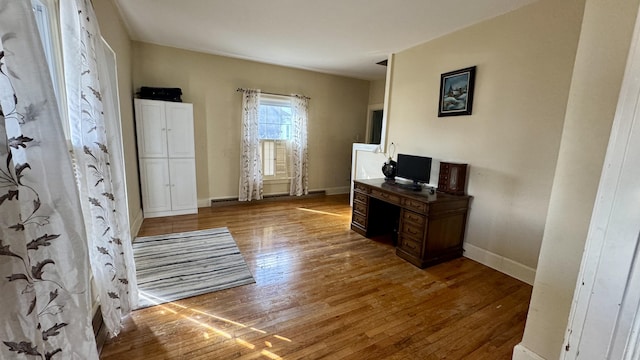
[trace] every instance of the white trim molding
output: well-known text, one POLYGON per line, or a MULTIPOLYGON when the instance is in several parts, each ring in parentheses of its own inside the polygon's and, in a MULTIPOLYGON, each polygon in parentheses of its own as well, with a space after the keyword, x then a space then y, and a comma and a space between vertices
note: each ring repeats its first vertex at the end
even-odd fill
POLYGON ((463 244, 464 252, 464 256, 503 273, 531 285, 533 285, 535 279, 536 269, 532 268, 500 255, 491 252, 466 242, 463 244))
POLYGON ((514 347, 514 350, 512 360, 546 360, 520 343, 514 347))
POLYGON ((197 206, 198 208, 209 207, 211 203, 211 200, 215 199, 213 198, 208 198, 204 199, 198 199, 197 202, 197 206))

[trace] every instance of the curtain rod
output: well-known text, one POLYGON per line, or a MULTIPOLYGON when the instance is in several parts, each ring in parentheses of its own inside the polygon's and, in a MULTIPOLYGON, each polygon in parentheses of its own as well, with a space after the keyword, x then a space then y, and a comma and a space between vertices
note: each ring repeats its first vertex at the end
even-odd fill
MULTIPOLYGON (((302 95, 289 95, 276 93, 268 92, 261 91, 262 94, 275 95, 277 96, 294 97, 302 98, 310 100, 312 98, 302 95)), ((241 88, 237 88, 236 90, 237 92, 241 92, 250 89, 241 88)))

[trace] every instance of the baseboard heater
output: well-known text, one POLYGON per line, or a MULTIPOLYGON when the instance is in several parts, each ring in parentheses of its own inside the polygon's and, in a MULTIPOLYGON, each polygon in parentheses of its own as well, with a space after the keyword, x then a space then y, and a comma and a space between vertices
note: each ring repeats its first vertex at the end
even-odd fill
POLYGON ((254 204, 273 201, 279 201, 300 199, 316 197, 325 196, 326 194, 325 190, 319 190, 315 191, 311 191, 306 195, 298 196, 294 196, 287 194, 276 194, 264 195, 262 200, 242 201, 238 201, 238 197, 215 199, 211 199, 211 207, 215 207, 235 205, 240 204, 254 204))

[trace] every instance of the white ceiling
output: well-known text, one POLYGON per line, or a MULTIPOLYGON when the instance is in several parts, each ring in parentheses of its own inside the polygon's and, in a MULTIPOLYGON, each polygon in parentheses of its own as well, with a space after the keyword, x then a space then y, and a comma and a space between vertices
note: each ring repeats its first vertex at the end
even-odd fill
POLYGON ((387 58, 388 54, 395 53, 454 31, 510 11, 536 0, 308 0, 116 0, 132 38, 140 41, 208 53, 370 80, 384 78, 385 68, 375 63, 387 58))

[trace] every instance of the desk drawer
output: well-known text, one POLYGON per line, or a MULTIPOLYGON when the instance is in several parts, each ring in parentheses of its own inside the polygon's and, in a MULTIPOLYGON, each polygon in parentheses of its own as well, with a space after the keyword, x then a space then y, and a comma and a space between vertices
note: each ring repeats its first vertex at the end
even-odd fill
POLYGON ((400 236, 398 244, 398 247, 410 254, 419 257, 421 256, 422 246, 422 242, 417 241, 408 237, 400 236))
POLYGON ((366 229, 366 216, 361 215, 354 212, 352 215, 352 221, 353 223, 358 225, 363 228, 366 229))
POLYGON ((403 210, 402 213, 402 218, 403 222, 410 222, 417 225, 422 226, 426 223, 426 218, 424 215, 420 214, 407 210, 403 210))
POLYGON ((412 199, 405 198, 404 200, 403 198, 403 206, 414 211, 425 214, 427 211, 428 206, 427 203, 412 199))
POLYGON ((359 213, 363 215, 366 215, 367 213, 367 205, 364 203, 359 202, 355 201, 353 204, 353 211, 359 213))
POLYGON ((400 204, 400 200, 401 200, 400 196, 380 191, 376 189, 372 189, 371 191, 371 195, 379 198, 387 202, 396 204, 400 204))
POLYGON ((354 183, 354 189, 365 193, 368 193, 369 189, 369 187, 365 185, 357 183, 354 183))
POLYGON ((413 224, 409 222, 403 221, 401 225, 401 234, 412 237, 417 239, 421 239, 423 238, 424 230, 424 225, 419 225, 413 224))
POLYGON ((354 192, 354 197, 355 201, 358 201, 363 203, 366 204, 368 203, 368 196, 362 193, 356 192, 354 192))

